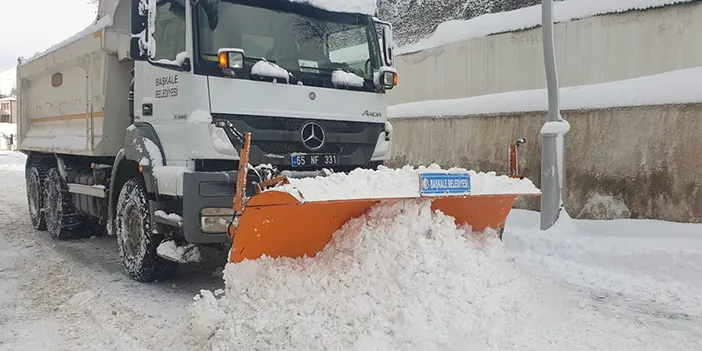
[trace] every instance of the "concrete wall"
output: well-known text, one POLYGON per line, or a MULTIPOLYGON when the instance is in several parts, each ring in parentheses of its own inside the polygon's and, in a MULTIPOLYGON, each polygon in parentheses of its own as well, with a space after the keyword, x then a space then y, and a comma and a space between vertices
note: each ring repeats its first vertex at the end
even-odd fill
MULTIPOLYGON (((616 81, 702 65, 702 1, 643 11, 632 11, 627 13, 598 16, 556 25, 555 33, 559 76, 562 86, 572 86, 616 81)), ((531 30, 501 34, 459 42, 420 52, 396 57, 395 64, 400 76, 400 85, 389 94, 390 104, 427 100, 467 97, 501 92, 542 88, 546 86, 543 61, 541 28, 531 30)))
MULTIPOLYGON (((644 218, 686 222, 702 222, 702 141, 702 104, 687 104, 620 108, 616 109, 563 111, 563 115, 572 125, 566 141, 567 152, 566 173, 567 186, 566 209, 572 217, 594 219, 629 218, 644 218)), ((486 116, 392 119, 395 130, 393 142, 394 156, 389 165, 394 166, 436 163, 443 166, 458 166, 479 171, 496 171, 500 174, 506 174, 508 161, 507 145, 518 137, 526 137, 528 143, 520 148, 520 165, 522 173, 540 186, 540 148, 539 132, 546 118, 546 112, 486 116)), ((539 210, 539 199, 519 202, 518 207, 539 210)))

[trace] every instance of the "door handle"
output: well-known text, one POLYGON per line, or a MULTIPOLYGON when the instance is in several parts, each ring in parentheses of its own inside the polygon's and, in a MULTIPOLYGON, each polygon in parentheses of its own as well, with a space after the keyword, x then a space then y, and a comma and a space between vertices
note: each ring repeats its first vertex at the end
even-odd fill
POLYGON ((153 114, 153 104, 151 103, 146 103, 142 104, 142 115, 145 116, 152 116, 153 114))

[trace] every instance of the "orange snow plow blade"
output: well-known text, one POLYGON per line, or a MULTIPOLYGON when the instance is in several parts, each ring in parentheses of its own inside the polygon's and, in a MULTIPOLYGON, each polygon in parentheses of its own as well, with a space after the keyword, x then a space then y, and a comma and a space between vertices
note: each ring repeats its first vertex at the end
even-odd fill
MULTIPOLYGON (((247 170, 251 169, 248 163, 251 139, 251 133, 247 133, 241 137, 243 144, 240 155, 239 172, 233 208, 238 220, 231 222, 228 233, 233 242, 229 259, 230 263, 238 263, 248 259, 255 260, 265 255, 273 258, 286 257, 294 258, 313 257, 324 249, 338 230, 350 220, 361 216, 369 210, 372 206, 381 202, 393 202, 420 199, 432 201, 432 210, 439 210, 455 219, 457 225, 470 225, 475 232, 482 232, 489 228, 500 230, 504 228, 506 219, 516 200, 522 196, 539 196, 531 194, 469 195, 471 187, 470 175, 465 174, 429 173, 417 177, 420 197, 381 198, 366 198, 325 201, 305 201, 303 193, 300 200, 286 191, 275 191, 276 187, 292 185, 287 177, 280 176, 256 183, 256 194, 246 198, 244 193, 247 170)), ((517 164, 515 154, 513 164, 517 164)))
POLYGON ((503 228, 507 217, 517 198, 524 195, 513 194, 505 195, 490 195, 378 199, 363 199, 311 202, 301 202, 287 192, 269 191, 252 196, 248 201, 236 228, 232 228, 233 244, 229 262, 236 263, 249 259, 256 259, 266 255, 274 258, 285 257, 297 258, 306 256, 311 257, 322 251, 331 240, 334 234, 348 221, 361 216, 377 203, 382 202, 421 199, 433 200, 432 210, 439 210, 446 214, 455 218, 457 225, 470 225, 474 231, 481 232, 488 228, 498 230, 503 228))

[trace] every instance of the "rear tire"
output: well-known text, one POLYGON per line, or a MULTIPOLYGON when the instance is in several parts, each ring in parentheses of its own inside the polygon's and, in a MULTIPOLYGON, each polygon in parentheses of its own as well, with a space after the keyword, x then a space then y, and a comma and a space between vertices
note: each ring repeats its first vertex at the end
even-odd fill
POLYGON ((52 238, 60 240, 65 239, 80 238, 84 233, 85 219, 76 209, 72 200, 72 195, 68 192, 68 188, 64 180, 56 167, 49 170, 46 180, 44 202, 46 208, 44 213, 47 229, 52 238))
POLYGON ((178 263, 166 260, 157 255, 157 248, 163 239, 160 235, 152 233, 151 220, 144 181, 140 179, 132 178, 125 183, 119 195, 116 211, 114 231, 117 237, 120 258, 128 274, 136 281, 145 282, 168 279, 176 270, 178 263))
POLYGON ((40 165, 32 165, 27 169, 26 180, 26 189, 29 215, 33 227, 37 230, 43 231, 47 229, 44 210, 45 177, 46 179, 47 172, 46 168, 40 165))

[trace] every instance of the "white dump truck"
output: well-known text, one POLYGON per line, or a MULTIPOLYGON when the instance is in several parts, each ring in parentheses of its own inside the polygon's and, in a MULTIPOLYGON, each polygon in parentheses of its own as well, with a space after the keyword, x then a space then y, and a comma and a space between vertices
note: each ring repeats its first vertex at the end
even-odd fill
POLYGON ((33 226, 58 240, 104 234, 117 236, 120 257, 130 277, 141 282, 167 278, 179 263, 196 261, 201 245, 226 247, 232 243, 227 234, 234 215, 232 208, 243 134, 251 132, 250 163, 246 193, 251 193, 263 174, 305 178, 323 172, 345 172, 359 167, 373 168, 389 158, 392 129, 386 118, 386 93, 397 84, 397 73, 392 67, 392 26, 368 13, 338 12, 296 1, 278 0, 102 0, 95 23, 77 35, 17 65, 19 118, 18 149, 27 154, 26 176, 29 213, 33 226))

